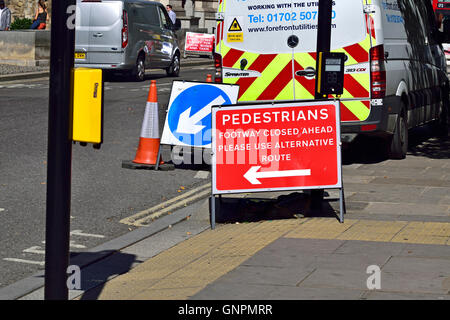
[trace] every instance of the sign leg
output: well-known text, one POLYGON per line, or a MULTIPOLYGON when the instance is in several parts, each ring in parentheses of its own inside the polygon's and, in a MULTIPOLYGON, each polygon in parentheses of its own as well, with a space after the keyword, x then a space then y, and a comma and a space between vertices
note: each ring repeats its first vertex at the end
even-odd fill
POLYGON ((344 189, 342 185, 342 193, 343 209, 343 213, 346 214, 346 209, 345 198, 344 189))
POLYGON ((340 190, 340 222, 343 223, 344 221, 344 210, 345 212, 344 195, 343 188, 338 189, 340 190))
POLYGON ((215 228, 215 197, 212 193, 210 200, 211 206, 211 214, 210 219, 211 229, 214 230, 215 228))
POLYGON ((161 157, 161 145, 159 145, 158 149, 158 153, 155 166, 155 170, 158 170, 159 168, 160 161, 161 157))

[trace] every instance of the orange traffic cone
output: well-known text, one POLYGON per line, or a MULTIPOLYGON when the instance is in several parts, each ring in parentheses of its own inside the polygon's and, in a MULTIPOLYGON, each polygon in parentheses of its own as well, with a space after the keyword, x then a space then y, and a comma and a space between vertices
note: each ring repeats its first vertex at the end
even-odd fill
POLYGON ((212 79, 212 78, 211 74, 207 74, 207 77, 206 82, 213 82, 212 79))
POLYGON ((142 124, 138 149, 134 160, 127 160, 122 162, 122 168, 133 169, 149 169, 174 170, 174 165, 171 163, 163 163, 160 153, 160 144, 158 114, 158 109, 157 94, 156 81, 152 79, 146 105, 143 123, 142 124), (158 156, 161 159, 157 165, 158 156))
MULTIPOLYGON (((158 153, 160 145, 158 111, 157 90, 156 85, 156 81, 152 79, 146 105, 144 119, 142 125, 138 149, 134 160, 132 161, 135 163, 151 165, 155 165, 157 161, 158 153)), ((164 163, 161 159, 160 164, 164 163)))

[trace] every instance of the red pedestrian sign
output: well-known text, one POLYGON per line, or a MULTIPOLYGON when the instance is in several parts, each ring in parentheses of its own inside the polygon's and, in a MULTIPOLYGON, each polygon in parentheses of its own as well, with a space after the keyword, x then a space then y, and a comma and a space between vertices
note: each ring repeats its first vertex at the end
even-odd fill
POLYGON ((340 136, 339 102, 329 101, 320 102, 297 102, 274 104, 254 104, 214 107, 212 113, 212 184, 213 194, 268 191, 280 191, 284 190, 342 188, 341 169, 340 136))

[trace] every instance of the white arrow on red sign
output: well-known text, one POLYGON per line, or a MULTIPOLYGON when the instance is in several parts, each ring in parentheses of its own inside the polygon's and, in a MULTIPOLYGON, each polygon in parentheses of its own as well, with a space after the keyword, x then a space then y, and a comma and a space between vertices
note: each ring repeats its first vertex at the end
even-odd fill
POLYGON ((265 178, 276 178, 283 177, 304 176, 311 176, 311 170, 309 169, 292 170, 276 171, 258 171, 262 166, 253 166, 244 174, 244 178, 245 178, 252 184, 262 184, 258 179, 265 178))

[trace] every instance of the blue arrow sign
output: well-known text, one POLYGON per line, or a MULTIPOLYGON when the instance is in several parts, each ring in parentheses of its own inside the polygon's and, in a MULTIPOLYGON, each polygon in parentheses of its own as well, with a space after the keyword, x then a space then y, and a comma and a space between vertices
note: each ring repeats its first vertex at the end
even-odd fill
POLYGON ((211 144, 211 107, 214 105, 227 105, 232 104, 228 94, 216 86, 205 84, 199 84, 190 87, 184 90, 177 96, 169 107, 169 111, 167 117, 167 123, 170 131, 175 139, 184 145, 198 146, 203 147, 211 144))

